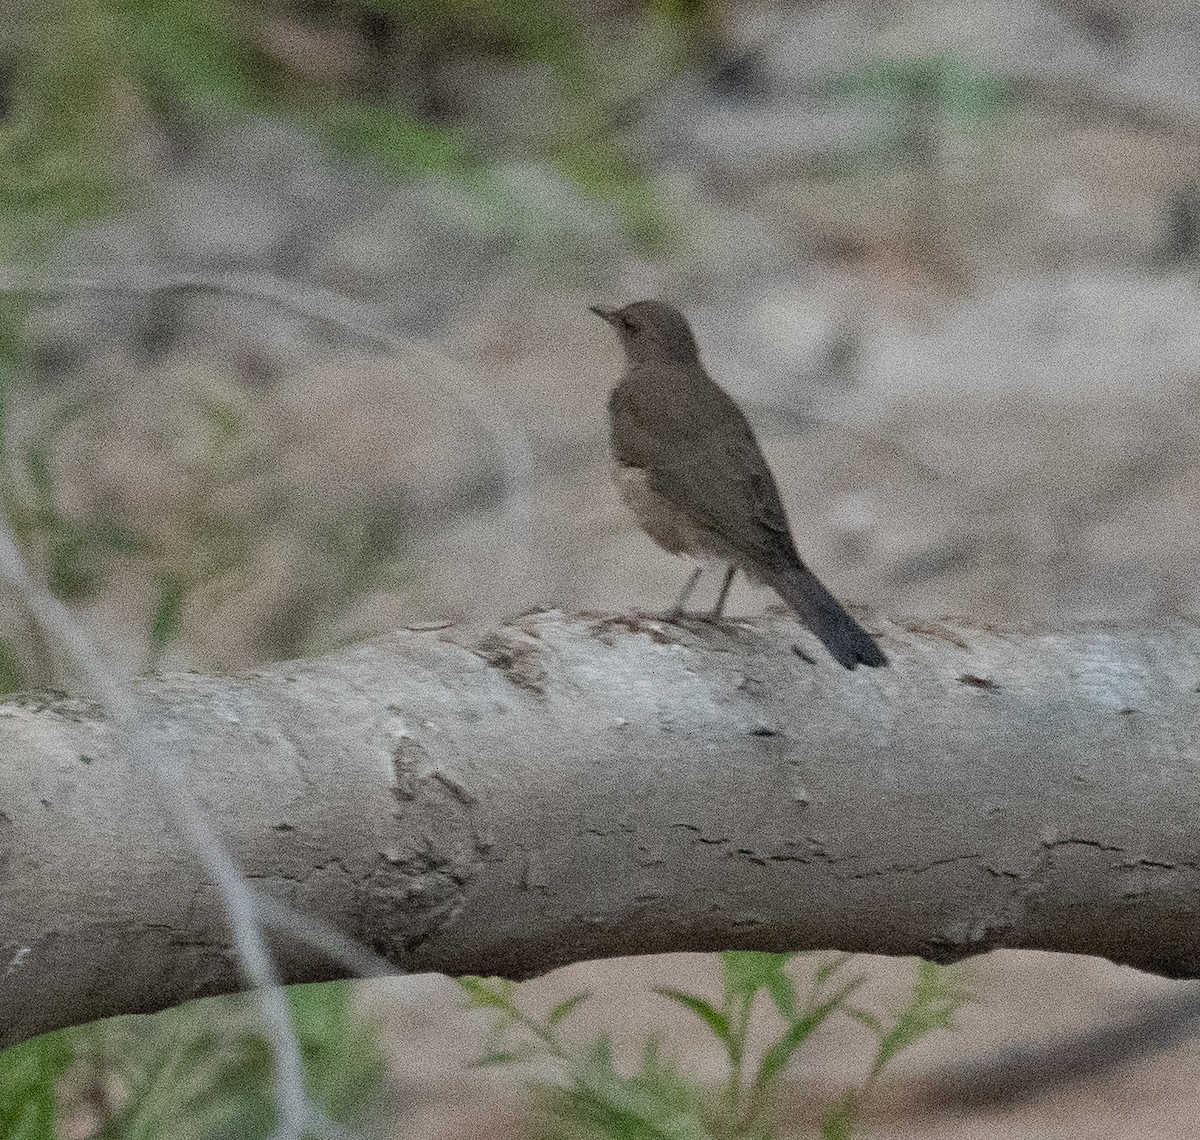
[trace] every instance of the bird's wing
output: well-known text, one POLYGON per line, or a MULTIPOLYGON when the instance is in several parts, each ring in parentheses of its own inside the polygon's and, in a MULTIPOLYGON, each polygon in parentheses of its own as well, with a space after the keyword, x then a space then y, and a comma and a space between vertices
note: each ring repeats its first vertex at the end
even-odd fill
POLYGON ((764 567, 796 559, 786 515, 772 474, 751 432, 721 429, 685 457, 677 456, 672 463, 654 466, 648 470, 650 488, 685 511, 695 523, 716 534, 734 548, 764 567))
POLYGON ((610 403, 613 420, 613 449, 617 461, 646 471, 651 489, 681 509, 695 523, 715 533, 736 550, 764 566, 796 559, 785 512, 775 482, 747 420, 731 399, 714 384, 720 403, 707 402, 705 418, 689 416, 687 392, 673 392, 660 372, 653 387, 630 383, 614 390, 610 403))

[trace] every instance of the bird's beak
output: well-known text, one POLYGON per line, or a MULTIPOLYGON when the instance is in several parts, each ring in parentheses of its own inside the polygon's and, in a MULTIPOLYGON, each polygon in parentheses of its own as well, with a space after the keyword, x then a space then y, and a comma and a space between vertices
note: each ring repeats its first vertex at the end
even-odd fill
POLYGON ((615 310, 609 310, 594 306, 590 306, 589 310, 610 324, 614 323, 616 312, 615 310))

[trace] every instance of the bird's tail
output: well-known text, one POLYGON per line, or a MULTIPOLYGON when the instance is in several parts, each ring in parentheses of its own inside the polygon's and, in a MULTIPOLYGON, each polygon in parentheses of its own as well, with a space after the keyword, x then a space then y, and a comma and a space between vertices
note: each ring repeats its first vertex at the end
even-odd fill
POLYGON ((873 667, 886 665, 888 659, 870 635, 848 613, 812 572, 798 561, 768 577, 767 582, 794 611, 800 619, 822 642, 834 658, 847 669, 854 669, 860 664, 873 667))

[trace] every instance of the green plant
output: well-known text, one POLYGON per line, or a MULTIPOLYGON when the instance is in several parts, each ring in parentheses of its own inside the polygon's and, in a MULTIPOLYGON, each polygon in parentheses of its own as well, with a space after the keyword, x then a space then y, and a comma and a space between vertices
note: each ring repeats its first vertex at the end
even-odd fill
POLYGON ((722 1112, 714 1134, 721 1139, 755 1135, 761 1127, 768 1099, 781 1072, 799 1049, 825 1020, 844 1006, 845 1001, 866 979, 860 976, 834 989, 832 983, 849 960, 846 955, 823 962, 815 971, 812 984, 804 1002, 800 1003, 794 986, 784 967, 793 955, 752 952, 728 952, 722 955, 724 998, 719 1008, 698 996, 671 988, 658 991, 696 1014, 723 1045, 729 1061, 729 1076, 722 1100, 722 1112), (784 1021, 784 1030, 754 1064, 752 1075, 747 1072, 747 1036, 754 1007, 761 993, 767 995, 784 1021))
POLYGON ((506 980, 465 977, 458 979, 472 1007, 492 1010, 496 1015, 495 1044, 480 1061, 485 1065, 546 1060, 555 1068, 554 1080, 542 1080, 535 1084, 546 1115, 546 1136, 589 1138, 621 1137, 625 1140, 710 1140, 700 1089, 660 1058, 655 1042, 647 1043, 635 1072, 626 1076, 617 1069, 610 1039, 604 1035, 582 1050, 574 1050, 561 1039, 558 1029, 590 995, 579 992, 556 1006, 542 1021, 525 1014, 516 1003, 514 983, 506 980), (504 1039, 515 1032, 525 1037, 511 1047, 501 1047, 504 1039))
POLYGON ((559 1140, 568 1136, 583 1140, 603 1140, 608 1137, 620 1137, 624 1140, 713 1140, 702 1089, 661 1058, 657 1041, 648 1040, 633 1071, 627 1074, 618 1069, 610 1038, 602 1035, 572 1063, 570 1080, 557 1085, 544 1085, 539 1090, 544 1119, 538 1133, 543 1140, 559 1140))
POLYGON ((843 1140, 850 1136, 857 1107, 897 1056, 931 1033, 954 1029, 954 1013, 970 999, 970 993, 954 969, 919 960, 909 1002, 889 1019, 884 1019, 859 1007, 849 1006, 844 1011, 873 1033, 878 1045, 867 1077, 861 1086, 848 1092, 826 1117, 823 1129, 824 1140, 843 1140))
POLYGON ((60 1031, 40 1036, 0 1053, 0 1135, 9 1140, 55 1140, 59 1112, 58 1084, 74 1060, 71 1031, 60 1031))
POLYGON ((1006 83, 999 77, 952 53, 900 60, 872 59, 832 77, 821 87, 821 94, 835 102, 855 104, 879 111, 879 129, 821 156, 820 168, 829 175, 853 175, 904 167, 923 169, 936 166, 939 160, 937 138, 946 123, 968 135, 977 134, 986 123, 1002 120, 1011 111, 1012 99, 1006 83))
POLYGON ((865 974, 846 979, 850 954, 818 958, 802 994, 786 969, 797 955, 726 951, 721 956, 723 995, 719 1004, 673 987, 657 991, 692 1012, 721 1044, 728 1062, 727 1075, 716 1099, 660 1057, 657 1042, 648 1042, 633 1073, 621 1073, 606 1035, 580 1051, 565 1044, 557 1029, 589 995, 580 993, 559 1004, 543 1021, 529 1016, 518 1006, 512 982, 472 977, 459 979, 471 1006, 495 1011, 497 1043, 482 1060, 483 1064, 548 1061, 556 1079, 534 1081, 547 1114, 546 1135, 595 1140, 618 1137, 642 1140, 751 1140, 772 1135, 772 1112, 780 1078, 793 1058, 823 1023, 836 1014, 848 1016, 869 1029, 878 1041, 867 1079, 831 1106, 822 1123, 826 1140, 843 1140, 852 1134, 858 1106, 894 1058, 931 1032, 953 1028, 953 1014, 969 996, 950 970, 920 961, 908 1004, 891 1016, 879 1016, 851 1003, 850 998, 866 981, 865 974), (765 996, 784 1023, 767 1047, 751 1056, 747 1043, 758 1000, 765 996), (502 1047, 505 1038, 519 1039, 502 1047))
POLYGON ((829 94, 864 102, 895 106, 905 110, 915 106, 930 106, 951 119, 969 125, 1002 114, 1009 108, 1006 86, 996 75, 980 68, 969 60, 950 53, 903 60, 878 59, 866 61, 860 66, 834 77, 829 86, 829 94))
MULTIPOLYGON (((47 586, 58 597, 67 601, 86 600, 99 588, 113 558, 151 554, 151 544, 103 513, 81 521, 70 518, 59 509, 53 487, 48 440, 39 440, 29 447, 25 457, 29 494, 22 499, 12 494, 6 505, 9 524, 19 541, 41 547, 47 586)), ((76 412, 69 408, 62 419, 67 423, 76 412)))
MULTIPOLYGON (((243 996, 204 999, 151 1017, 121 1017, 49 1035, 0 1054, 0 1099, 6 1107, 23 1087, 50 1130, 16 1135, 54 1137, 54 1120, 85 1122, 92 1140, 157 1140, 165 1135, 186 1140, 212 1140, 233 1135, 250 1139, 270 1136, 275 1125, 272 1052, 261 1034, 255 1006, 243 996), (31 1057, 42 1062, 35 1070, 28 1062, 31 1057)), ((351 987, 345 983, 289 987, 288 997, 303 1060, 308 1093, 328 1118, 358 1127, 366 1121, 384 1081, 384 1062, 371 1027, 360 1023, 351 1009, 351 987)))
POLYGON ((5 638, 0 638, 0 695, 16 691, 22 688, 24 675, 17 652, 10 640, 5 638))

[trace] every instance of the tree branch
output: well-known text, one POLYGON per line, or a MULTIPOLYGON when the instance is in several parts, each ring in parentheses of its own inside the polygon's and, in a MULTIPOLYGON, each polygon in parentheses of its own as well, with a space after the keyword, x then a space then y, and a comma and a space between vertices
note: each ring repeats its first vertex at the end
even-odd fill
MULTIPOLYGON (((891 669, 845 673, 790 620, 674 625, 636 616, 573 618, 550 612, 523 617, 476 644, 456 644, 449 632, 405 632, 316 661, 289 663, 237 679, 180 675, 142 680, 132 690, 152 748, 176 764, 239 865, 262 892, 343 931, 403 969, 529 977, 576 959, 677 950, 830 948, 952 960, 1000 946, 1090 953, 1170 976, 1200 976, 1200 929, 1192 916, 1200 879, 1199 631, 1031 633, 975 629, 958 622, 883 624, 891 669), (799 636, 815 664, 793 650, 799 636)), ((95 1017, 157 1009, 241 985, 217 891, 165 819, 152 790, 113 748, 114 731, 101 707, 61 696, 24 696, 0 707, 0 926, 6 941, 0 999, 0 1045, 95 1017)), ((276 947, 282 981, 343 977, 345 969, 286 935, 276 947)))

